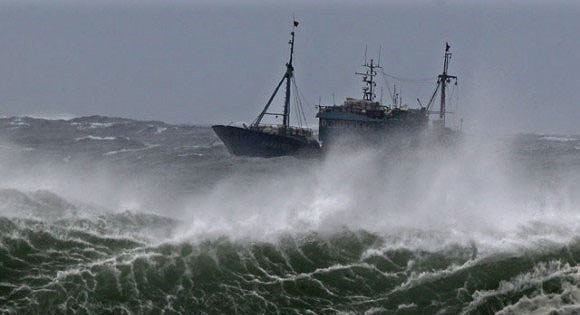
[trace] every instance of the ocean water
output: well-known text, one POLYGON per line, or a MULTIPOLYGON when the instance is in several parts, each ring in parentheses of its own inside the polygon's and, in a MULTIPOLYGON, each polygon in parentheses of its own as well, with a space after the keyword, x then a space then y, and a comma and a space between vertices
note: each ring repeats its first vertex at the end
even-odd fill
POLYGON ((453 146, 423 143, 398 150, 382 147, 331 150, 323 157, 314 159, 282 158, 268 159, 231 157, 209 128, 95 116, 66 120, 49 120, 18 117, 0 119, 0 314, 580 314, 580 138, 572 135, 529 135, 497 136, 467 135, 453 146))

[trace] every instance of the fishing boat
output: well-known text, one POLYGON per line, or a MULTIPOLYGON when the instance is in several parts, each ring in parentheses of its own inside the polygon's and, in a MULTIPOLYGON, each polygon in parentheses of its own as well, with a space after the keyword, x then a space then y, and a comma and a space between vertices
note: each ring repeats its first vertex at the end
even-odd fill
POLYGON ((447 71, 451 54, 449 50, 450 46, 446 43, 443 74, 438 75, 437 86, 427 106, 423 106, 418 99, 419 108, 411 108, 403 103, 395 91, 389 105, 384 105, 376 99, 376 82, 375 78, 378 74, 377 70, 382 68, 379 62, 375 63, 374 59, 367 61, 365 52, 365 61, 362 66, 365 71, 354 73, 362 77, 362 99, 348 98, 340 105, 325 106, 319 105, 316 117, 319 119, 319 138, 323 146, 327 147, 337 143, 364 144, 406 139, 421 134, 429 125, 429 115, 438 114, 440 119, 433 121, 433 128, 439 135, 449 131, 445 126, 446 106, 446 87, 453 80, 457 81, 457 76, 448 75, 447 71), (438 93, 440 97, 440 111, 434 111, 430 110, 438 93))
MULTIPOLYGON (((289 60, 286 64, 286 69, 285 73, 268 100, 264 108, 250 126, 213 125, 212 128, 231 154, 240 156, 261 157, 273 157, 314 153, 320 150, 320 145, 314 137, 311 128, 290 125, 290 105, 292 84, 295 86, 293 60, 295 36, 295 30, 299 23, 294 20, 290 42, 290 55, 289 60), (283 84, 285 84, 284 104, 282 113, 271 112, 270 107, 283 84), (261 123, 266 115, 282 118, 282 124, 267 124, 261 123)), ((299 101, 296 115, 304 115, 299 101)), ((299 121, 306 123, 306 119, 300 116, 299 121)))

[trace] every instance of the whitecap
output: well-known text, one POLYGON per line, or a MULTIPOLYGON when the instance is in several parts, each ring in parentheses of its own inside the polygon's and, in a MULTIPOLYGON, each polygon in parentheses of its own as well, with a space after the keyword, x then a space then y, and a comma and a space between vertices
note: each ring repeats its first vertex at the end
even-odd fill
POLYGON ((561 142, 565 142, 578 141, 578 139, 577 138, 562 136, 544 136, 539 139, 541 140, 550 141, 561 142))
POLYGON ((116 137, 101 137, 89 135, 84 137, 75 138, 75 141, 88 140, 96 140, 100 141, 109 140, 115 140, 118 138, 116 137))

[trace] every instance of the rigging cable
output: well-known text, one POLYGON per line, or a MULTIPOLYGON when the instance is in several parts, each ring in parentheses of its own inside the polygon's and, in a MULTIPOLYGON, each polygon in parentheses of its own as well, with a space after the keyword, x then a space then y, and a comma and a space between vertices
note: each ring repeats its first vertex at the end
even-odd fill
POLYGON ((432 78, 408 78, 392 75, 387 73, 382 70, 381 71, 383 75, 384 76, 389 77, 396 80, 403 82, 420 83, 430 83, 432 82, 432 78))
POLYGON ((307 129, 308 128, 309 128, 308 122, 305 115, 302 100, 304 97, 297 85, 294 77, 292 77, 292 81, 294 88, 296 92, 295 94, 297 107, 298 107, 298 114, 299 118, 300 126, 302 126, 302 120, 307 129))
POLYGON ((294 119, 296 123, 299 127, 302 127, 302 118, 300 112, 300 107, 299 102, 300 102, 296 88, 294 82, 294 78, 292 78, 291 82, 292 86, 291 87, 294 93, 292 94, 293 96, 293 102, 292 102, 294 113, 295 111, 295 117, 294 119))
POLYGON ((381 72, 383 76, 383 80, 384 80, 387 87, 387 89, 391 100, 394 104, 394 98, 393 91, 391 91, 389 81, 385 72, 381 69, 381 72))
POLYGON ((427 111, 429 111, 432 105, 435 98, 438 94, 439 88, 440 86, 439 81, 436 86, 436 88, 429 101, 426 107, 427 111))
POLYGON ((459 88, 455 85, 453 89, 453 93, 452 98, 454 95, 455 99, 456 100, 451 99, 451 103, 453 104, 454 114, 453 113, 455 128, 457 129, 461 129, 461 118, 459 114, 459 88))
POLYGON ((405 82, 412 83, 420 85, 423 85, 432 84, 433 79, 432 78, 426 79, 420 78, 414 79, 410 78, 406 78, 389 74, 387 73, 382 69, 380 71, 382 75, 388 90, 390 96, 393 103, 397 103, 396 97, 393 93, 395 92, 391 90, 388 78, 392 78, 398 82, 405 82))
MULTIPOLYGON (((297 113, 299 126, 302 127, 302 122, 304 122, 304 124, 308 129, 309 127, 308 122, 306 118, 302 104, 302 99, 305 99, 303 95, 299 89, 295 79, 295 76, 292 76, 291 81, 293 86, 296 93, 294 93, 295 97, 295 105, 297 108, 297 113)), ((294 59, 295 63, 296 63, 300 60, 295 56, 294 59)))
POLYGON ((297 92, 294 96, 294 108, 297 114, 296 115, 296 119, 295 117, 296 122, 300 128, 302 128, 303 122, 303 121, 300 109, 301 108, 300 101, 299 96, 298 98, 297 92))

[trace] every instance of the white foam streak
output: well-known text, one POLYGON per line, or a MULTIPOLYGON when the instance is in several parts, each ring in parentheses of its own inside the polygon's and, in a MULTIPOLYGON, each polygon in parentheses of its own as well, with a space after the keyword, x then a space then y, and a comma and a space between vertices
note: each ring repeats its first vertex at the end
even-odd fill
POLYGON ((111 140, 115 140, 118 138, 116 137, 102 137, 89 135, 83 137, 75 138, 75 141, 90 140, 102 141, 111 140))
POLYGON ((563 142, 578 141, 579 139, 573 137, 561 136, 544 136, 540 138, 540 139, 548 141, 563 142))
POLYGON ((573 178, 566 179, 565 174, 558 174, 563 180, 554 187, 544 187, 542 182, 529 179, 518 161, 512 157, 510 143, 496 139, 473 138, 456 148, 436 148, 397 153, 371 149, 346 152, 332 152, 321 162, 279 163, 281 169, 257 176, 233 176, 216 184, 208 195, 193 197, 186 211, 192 224, 183 232, 185 237, 196 237, 202 234, 227 234, 235 237, 270 238, 272 234, 313 230, 323 231, 345 226, 352 229, 363 229, 387 235, 400 235, 401 231, 425 231, 424 238, 410 232, 404 246, 435 247, 456 242, 476 242, 481 252, 518 248, 522 243, 537 242, 548 239, 558 242, 570 240, 580 229, 578 208, 572 195, 579 192, 572 184, 573 178), (538 221, 544 230, 539 234, 534 229, 539 227, 538 221), (440 236, 433 241, 433 235, 440 236))
POLYGON ((580 302, 580 290, 577 288, 580 281, 580 271, 578 267, 572 267, 568 264, 563 264, 558 261, 551 261, 547 263, 542 262, 535 266, 533 270, 527 273, 521 274, 508 281, 501 281, 499 286, 496 290, 482 291, 476 291, 473 296, 473 301, 468 305, 464 311, 468 312, 475 309, 476 306, 486 303, 491 297, 505 295, 511 292, 521 292, 528 288, 537 288, 539 294, 529 297, 525 295, 517 302, 504 308, 495 314, 547 314, 555 311, 559 314, 574 314, 570 311, 576 310, 580 302), (543 284, 553 278, 563 279, 563 289, 561 293, 544 294, 541 289, 543 284))

